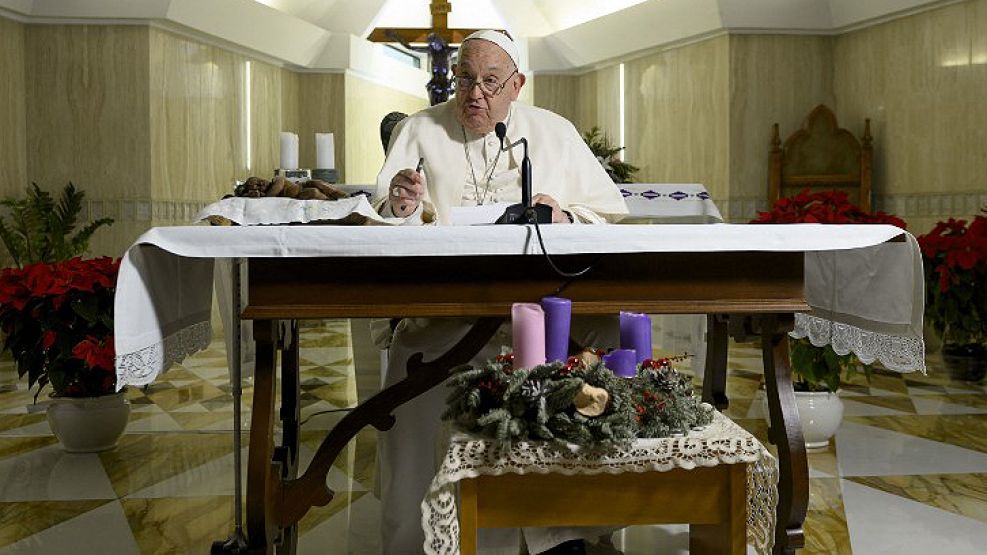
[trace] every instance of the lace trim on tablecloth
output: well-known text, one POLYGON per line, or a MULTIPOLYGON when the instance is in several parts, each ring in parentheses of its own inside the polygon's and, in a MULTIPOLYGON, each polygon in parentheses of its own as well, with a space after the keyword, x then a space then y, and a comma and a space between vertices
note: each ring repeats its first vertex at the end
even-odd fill
POLYGON ((570 445, 561 445, 544 442, 518 442, 507 448, 498 447, 494 442, 464 434, 458 434, 453 437, 445 458, 422 504, 422 523, 425 534, 424 551, 430 555, 455 555, 459 553, 460 534, 457 505, 457 483, 461 480, 484 475, 551 473, 567 475, 617 474, 627 472, 665 472, 676 468, 687 469, 748 462, 747 483, 748 506, 747 523, 748 540, 759 553, 769 553, 773 545, 777 501, 778 463, 754 437, 724 416, 716 412, 714 421, 710 425, 681 437, 636 440, 628 447, 597 450, 570 445))
POLYGON ((208 347, 211 337, 211 322, 205 321, 194 324, 166 337, 160 342, 136 351, 117 355, 116 360, 118 390, 126 385, 141 386, 151 383, 159 373, 182 361, 188 356, 208 347))
POLYGON ((835 322, 807 314, 795 313, 795 328, 789 335, 795 338, 809 338, 812 344, 819 347, 830 345, 837 354, 844 355, 852 351, 863 363, 869 364, 877 360, 889 370, 901 372, 926 371, 924 341, 920 338, 907 337, 868 331, 849 324, 835 322))

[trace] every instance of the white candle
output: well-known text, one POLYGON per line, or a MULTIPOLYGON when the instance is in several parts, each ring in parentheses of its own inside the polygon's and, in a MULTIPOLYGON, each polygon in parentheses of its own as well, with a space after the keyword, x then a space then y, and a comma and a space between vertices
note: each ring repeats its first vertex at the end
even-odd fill
POLYGON ((334 162, 334 138, 332 133, 316 133, 316 169, 331 169, 335 167, 334 162))
POLYGON ((298 169, 298 136, 289 132, 280 132, 280 167, 283 169, 298 169))

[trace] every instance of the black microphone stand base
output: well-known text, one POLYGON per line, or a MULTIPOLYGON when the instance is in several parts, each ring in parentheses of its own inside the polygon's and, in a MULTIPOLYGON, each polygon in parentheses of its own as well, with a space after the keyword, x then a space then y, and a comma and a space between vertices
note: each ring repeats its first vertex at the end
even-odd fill
POLYGON ((552 210, 551 206, 539 203, 531 207, 527 207, 520 203, 508 206, 500 217, 494 222, 497 224, 552 224, 552 210))

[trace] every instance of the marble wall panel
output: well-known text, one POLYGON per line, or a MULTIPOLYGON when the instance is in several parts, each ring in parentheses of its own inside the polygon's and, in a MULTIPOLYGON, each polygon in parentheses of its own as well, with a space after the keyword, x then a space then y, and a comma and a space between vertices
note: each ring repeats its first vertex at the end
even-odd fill
POLYGON ((215 200, 231 189, 233 179, 247 177, 251 172, 247 165, 245 111, 245 60, 230 52, 161 30, 150 29, 150 108, 152 175, 153 198, 160 200, 215 200))
POLYGON ((152 145, 152 189, 155 200, 171 202, 212 201, 229 192, 235 179, 244 179, 250 175, 270 176, 279 164, 280 146, 278 133, 283 130, 297 131, 298 121, 297 76, 289 71, 213 46, 208 45, 161 30, 151 29, 150 43, 151 71, 150 81, 152 145))
MULTIPOLYGON (((347 134, 346 121, 345 77, 343 73, 322 74, 304 73, 297 76, 296 96, 298 100, 297 132, 299 136, 300 149, 299 160, 302 167, 314 167, 316 162, 315 133, 332 132, 334 136, 335 163, 338 171, 344 174, 347 160, 346 153, 347 134)), ((341 182, 345 180, 345 175, 339 175, 341 182)))
POLYGON ((596 126, 611 137, 614 144, 618 143, 619 131, 619 78, 617 65, 576 75, 539 75, 534 78, 534 104, 547 109, 566 117, 582 134, 596 126))
POLYGON ((300 90, 301 74, 293 71, 281 70, 281 120, 282 130, 298 133, 300 122, 300 90))
MULTIPOLYGON (((835 39, 834 60, 834 88, 838 113, 849 125, 871 117, 875 148, 875 194, 879 196, 979 192, 987 190, 987 105, 984 100, 987 89, 987 0, 970 0, 839 36, 835 39)), ((907 214, 903 217, 921 219, 923 233, 932 221, 926 213, 907 214)), ((970 213, 954 213, 955 216, 970 217, 970 213)))
POLYGON ((0 18, 0 75, 4 76, 0 81, 0 197, 19 195, 29 183, 27 179, 25 97, 25 25, 12 20, 0 18))
MULTIPOLYGON (((27 178, 52 191, 58 190, 70 180, 87 193, 88 200, 111 199, 137 200, 150 198, 150 164, 148 27, 97 25, 28 25, 26 29, 26 69, 30 78, 26 82, 27 142, 27 178)), ((119 256, 141 231, 121 221, 109 229, 97 232, 91 244, 93 253, 119 256)))
MULTIPOLYGON (((620 129, 620 81, 618 65, 614 65, 580 76, 578 100, 578 114, 576 122, 577 129, 584 133, 596 125, 611 138, 611 144, 619 145, 620 129)), ((628 150, 621 153, 627 160, 628 150)))
POLYGON ((347 183, 358 184, 374 183, 384 160, 384 156, 379 133, 379 126, 383 117, 392 110, 411 114, 428 106, 428 99, 410 95, 348 73, 345 76, 344 88, 346 101, 345 118, 344 176, 347 183))
MULTIPOLYGON (((730 39, 730 95, 729 198, 765 199, 759 209, 766 209, 768 163, 772 123, 778 123, 783 141, 793 132, 800 128, 804 119, 815 106, 821 103, 833 107, 832 78, 832 38, 800 35, 732 35, 730 39)), ((843 114, 837 113, 841 125, 857 132, 862 129, 863 121, 844 120, 843 114)), ((754 215, 740 213, 733 216, 743 218, 754 215)))
MULTIPOLYGON (((291 71, 253 60, 250 62, 251 87, 250 106, 251 116, 250 127, 251 154, 250 173, 254 175, 270 176, 280 164, 280 130, 298 132, 297 113, 297 97, 285 99, 282 95, 297 91, 297 87, 285 86, 285 80, 290 80, 291 71), (289 118, 293 120, 290 125, 285 118, 286 107, 289 112, 289 118)), ((243 59, 239 64, 247 62, 243 59)))
POLYGON ((574 122, 577 114, 577 91, 579 76, 571 75, 544 74, 534 76, 528 80, 525 89, 532 88, 532 97, 534 105, 554 112, 574 122))
POLYGON ((627 61, 625 65, 625 133, 628 161, 642 168, 637 177, 639 182, 678 182, 703 183, 715 198, 726 198, 729 185, 729 109, 729 37, 719 36, 705 41, 655 53, 627 61))

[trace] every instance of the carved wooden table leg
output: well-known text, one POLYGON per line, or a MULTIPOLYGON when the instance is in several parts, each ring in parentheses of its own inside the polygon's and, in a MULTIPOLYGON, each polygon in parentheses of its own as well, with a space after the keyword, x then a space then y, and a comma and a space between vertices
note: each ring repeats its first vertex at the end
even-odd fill
POLYGON ((493 336, 504 318, 479 318, 468 333, 446 353, 433 361, 425 362, 421 353, 414 354, 408 361, 408 374, 406 378, 376 394, 345 415, 327 435, 319 447, 312 461, 300 478, 284 482, 273 504, 277 504, 278 526, 287 527, 297 523, 311 507, 327 505, 332 499, 334 494, 326 485, 326 478, 334 461, 343 448, 368 424, 380 430, 387 430, 393 426, 395 419, 392 413, 396 408, 445 381, 451 369, 469 362, 493 336))
POLYGON ((273 547, 278 531, 276 508, 271 502, 280 486, 280 464, 273 462, 274 450, 273 440, 276 379, 276 363, 277 321, 256 320, 253 325, 256 344, 256 362, 247 474, 246 516, 249 552, 259 554, 273 554, 273 547))
MULTIPOLYGON (((280 412, 280 417, 282 424, 282 445, 276 449, 275 457, 282 465, 282 479, 288 481, 297 477, 299 461, 300 405, 299 350, 298 324, 297 320, 291 320, 284 330, 284 336, 281 342, 281 394, 282 402, 280 412)), ((292 555, 296 552, 298 528, 296 524, 282 530, 277 550, 277 554, 292 555)))
POLYGON ((808 478, 807 457, 794 395, 789 362, 787 332, 793 328, 793 315, 787 314, 757 317, 761 335, 762 352, 770 420, 769 439, 777 447, 780 473, 775 543, 774 553, 793 553, 804 546, 803 526, 807 510, 809 489, 808 478))
POLYGON ((722 411, 728 408, 729 402, 725 392, 727 370, 728 338, 727 314, 708 314, 707 319, 707 350, 704 373, 702 400, 722 411))

